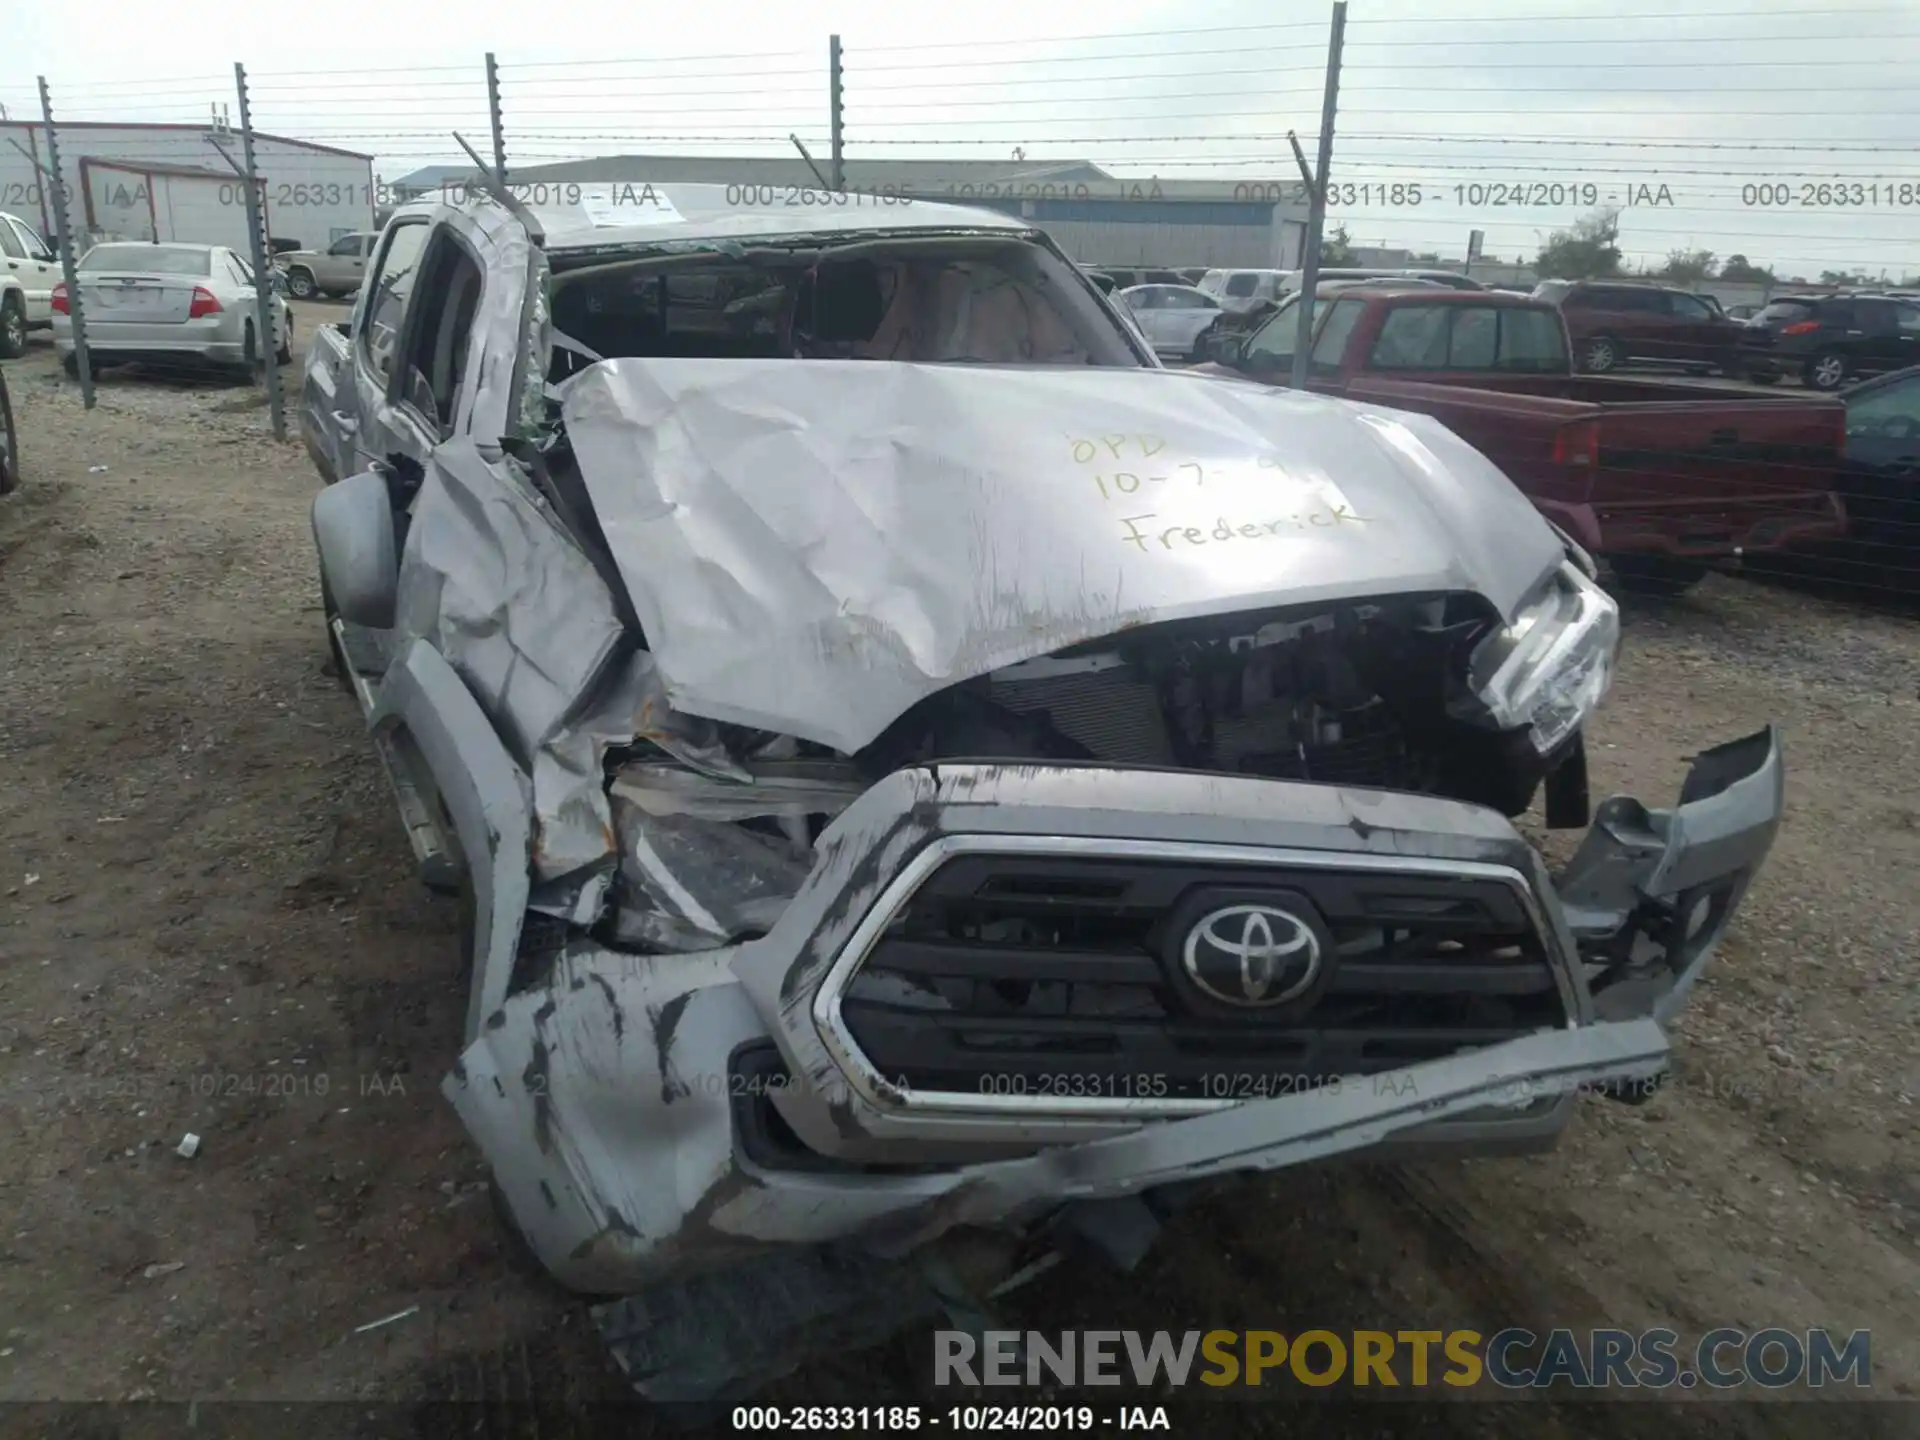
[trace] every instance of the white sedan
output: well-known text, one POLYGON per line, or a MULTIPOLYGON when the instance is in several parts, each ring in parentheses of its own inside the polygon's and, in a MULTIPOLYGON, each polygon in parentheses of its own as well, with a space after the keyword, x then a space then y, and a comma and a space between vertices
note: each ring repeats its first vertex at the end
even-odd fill
POLYGON ((1163 357, 1183 360, 1197 357, 1196 342, 1221 314, 1221 302, 1195 287, 1163 284, 1149 284, 1129 288, 1118 293, 1157 354, 1163 357))
MULTIPOLYGON (((187 359, 254 370, 260 364, 256 291, 251 266, 238 253, 221 246, 182 243, 106 242, 92 247, 77 265, 91 365, 145 356, 187 359)), ((77 372, 67 285, 54 286, 52 305, 55 347, 70 375, 77 372)), ((281 365, 291 363, 292 318, 286 301, 276 290, 270 297, 275 358, 281 365)))

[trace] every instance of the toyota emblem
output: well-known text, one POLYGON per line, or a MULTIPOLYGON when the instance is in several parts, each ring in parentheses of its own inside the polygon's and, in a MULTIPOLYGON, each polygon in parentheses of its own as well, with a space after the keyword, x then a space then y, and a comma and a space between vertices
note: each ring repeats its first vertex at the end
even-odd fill
POLYGON ((1195 984, 1213 999, 1236 1006, 1270 1007, 1292 1000, 1311 988, 1322 967, 1321 943, 1313 928, 1292 912, 1269 905, 1243 903, 1220 907, 1202 915, 1186 934, 1181 950, 1182 965, 1195 984))

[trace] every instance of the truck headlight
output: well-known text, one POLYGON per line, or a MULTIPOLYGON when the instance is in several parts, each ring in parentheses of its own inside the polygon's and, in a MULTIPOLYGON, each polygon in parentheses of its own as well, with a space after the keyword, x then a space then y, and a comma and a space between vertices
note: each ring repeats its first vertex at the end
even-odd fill
POLYGON ((1613 599, 1569 560, 1521 610, 1512 623, 1483 639, 1469 657, 1467 686, 1486 719, 1503 729, 1528 728, 1535 748, 1546 755, 1575 732, 1599 704, 1609 686, 1619 642, 1619 612, 1613 599))

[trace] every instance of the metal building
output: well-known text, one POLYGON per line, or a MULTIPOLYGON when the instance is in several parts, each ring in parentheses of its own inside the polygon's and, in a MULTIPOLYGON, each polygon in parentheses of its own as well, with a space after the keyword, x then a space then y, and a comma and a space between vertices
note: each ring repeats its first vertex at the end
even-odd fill
MULTIPOLYGON (((71 221, 79 248, 99 239, 174 240, 227 245, 245 253, 248 243, 244 185, 221 155, 242 156, 239 132, 215 125, 60 122, 56 129, 71 221)), ((371 156, 255 131, 254 146, 270 237, 322 247, 339 236, 371 228, 377 195, 371 156)), ((0 121, 0 204, 51 238, 54 232, 52 197, 35 165, 48 162, 46 127, 38 121, 0 121)))
MULTIPOLYGON (((1090 163, 1078 161, 847 160, 844 177, 849 190, 981 206, 1027 218, 1049 233, 1072 259, 1094 266, 1296 268, 1303 246, 1308 212, 1299 182, 1175 180, 1115 176, 1090 163)), ((708 183, 742 187, 743 203, 777 204, 785 191, 822 188, 822 181, 802 157, 628 156, 510 167, 508 181, 515 190, 547 183, 708 183)))

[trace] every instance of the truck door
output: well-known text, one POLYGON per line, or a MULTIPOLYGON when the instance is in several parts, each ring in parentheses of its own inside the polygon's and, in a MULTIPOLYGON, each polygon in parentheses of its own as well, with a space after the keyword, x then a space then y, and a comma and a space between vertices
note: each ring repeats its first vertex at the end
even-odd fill
MULTIPOLYGON (((483 446, 495 445, 506 434, 520 397, 512 389, 523 337, 517 324, 479 323, 481 315, 521 315, 531 273, 544 274, 544 265, 530 266, 529 255, 540 255, 520 220, 490 208, 395 218, 380 238, 354 315, 352 345, 355 469, 400 457, 424 467, 431 452, 454 433, 468 434, 483 446)), ((536 388, 545 376, 538 359, 530 362, 536 388)))
POLYGON ((429 447, 438 438, 421 434, 416 426, 398 420, 389 397, 395 387, 395 370, 403 328, 430 229, 429 216, 397 218, 383 233, 354 309, 351 340, 352 404, 346 413, 333 416, 343 434, 342 453, 353 457, 344 473, 353 473, 397 453, 424 465, 429 447))

